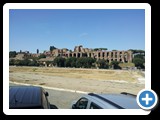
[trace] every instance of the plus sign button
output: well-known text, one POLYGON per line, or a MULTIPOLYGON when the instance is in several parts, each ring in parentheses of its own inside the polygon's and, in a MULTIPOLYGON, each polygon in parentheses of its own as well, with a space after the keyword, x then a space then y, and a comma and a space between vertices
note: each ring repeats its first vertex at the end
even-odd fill
POLYGON ((137 98, 137 102, 140 107, 145 110, 149 110, 153 109, 156 105, 158 100, 156 99, 158 99, 156 93, 152 90, 144 90, 146 89, 142 90, 138 93, 137 98))

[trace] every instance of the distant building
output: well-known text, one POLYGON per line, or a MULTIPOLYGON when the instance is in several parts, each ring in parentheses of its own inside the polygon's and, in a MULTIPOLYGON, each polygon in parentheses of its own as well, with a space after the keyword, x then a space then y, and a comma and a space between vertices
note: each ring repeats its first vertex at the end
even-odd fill
POLYGON ((33 54, 29 53, 29 51, 22 52, 20 49, 20 51, 15 58, 15 59, 19 59, 23 60, 23 59, 27 58, 27 56, 35 57, 39 57, 42 54, 43 54, 47 57, 46 58, 39 60, 41 62, 49 60, 50 61, 55 59, 53 58, 60 57, 66 58, 73 57, 79 58, 82 57, 90 57, 98 60, 101 59, 107 60, 109 63, 113 61, 117 61, 121 62, 126 63, 132 62, 133 57, 134 57, 132 53, 132 51, 121 51, 115 50, 117 51, 100 50, 95 50, 87 48, 83 48, 83 46, 81 45, 77 46, 75 46, 74 51, 70 50, 69 50, 66 48, 60 49, 56 49, 58 48, 51 50, 53 51, 45 51, 42 53, 39 53, 39 49, 37 49, 37 54, 33 54))
POLYGON ((109 62, 116 61, 125 62, 123 63, 128 62, 132 62, 133 56, 132 57, 132 52, 130 51, 115 51, 99 50, 95 51, 92 49, 87 48, 83 48, 83 46, 81 45, 79 46, 75 46, 74 51, 69 51, 69 50, 65 48, 61 49, 55 49, 51 51, 46 51, 44 54, 48 56, 58 57, 58 56, 67 58, 72 57, 77 57, 75 58, 84 57, 89 57, 94 58, 98 60, 99 59, 104 59, 108 61, 109 62))

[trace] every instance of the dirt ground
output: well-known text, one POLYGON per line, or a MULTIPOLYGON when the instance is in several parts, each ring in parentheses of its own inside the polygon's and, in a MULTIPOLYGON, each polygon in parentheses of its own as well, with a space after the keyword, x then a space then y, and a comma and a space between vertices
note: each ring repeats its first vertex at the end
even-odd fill
POLYGON ((35 67, 20 67, 10 66, 9 71, 9 79, 10 81, 23 83, 41 85, 52 87, 68 89, 87 92, 102 93, 113 93, 128 92, 133 94, 137 94, 141 89, 144 89, 145 85, 144 78, 138 71, 122 70, 111 70, 91 69, 71 68, 65 68, 35 67))

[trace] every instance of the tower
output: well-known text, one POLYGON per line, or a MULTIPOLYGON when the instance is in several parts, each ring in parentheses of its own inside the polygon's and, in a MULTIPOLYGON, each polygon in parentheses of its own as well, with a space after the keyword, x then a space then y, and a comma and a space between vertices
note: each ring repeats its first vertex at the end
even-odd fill
POLYGON ((37 49, 37 54, 39 54, 39 49, 37 49))

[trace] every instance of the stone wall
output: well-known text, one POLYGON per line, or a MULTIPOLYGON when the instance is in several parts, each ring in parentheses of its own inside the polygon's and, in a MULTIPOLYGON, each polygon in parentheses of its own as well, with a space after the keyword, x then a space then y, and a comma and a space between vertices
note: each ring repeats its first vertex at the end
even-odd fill
POLYGON ((104 50, 106 51, 102 50, 94 51, 93 49, 83 48, 83 46, 81 45, 79 46, 75 46, 74 51, 69 51, 66 49, 56 49, 52 51, 52 55, 57 57, 58 56, 65 57, 69 58, 67 57, 77 57, 75 58, 84 57, 89 57, 94 58, 98 60, 100 59, 104 59, 108 61, 109 62, 113 61, 128 62, 132 62, 132 52, 130 51, 108 51, 104 50))

